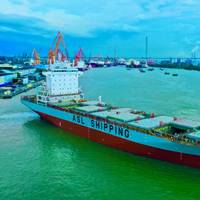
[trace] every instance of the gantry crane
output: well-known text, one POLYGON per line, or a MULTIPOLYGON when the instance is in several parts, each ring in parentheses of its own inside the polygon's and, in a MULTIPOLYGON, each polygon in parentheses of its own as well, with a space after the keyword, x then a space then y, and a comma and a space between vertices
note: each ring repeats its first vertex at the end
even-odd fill
POLYGON ((54 40, 48 53, 48 64, 52 64, 55 63, 56 60, 63 61, 67 60, 68 58, 67 48, 66 47, 63 36, 62 35, 60 32, 58 32, 54 40), (60 47, 60 43, 62 44, 64 52, 62 52, 60 48, 58 47, 60 47))
POLYGON ((37 49, 33 49, 32 54, 32 58, 33 62, 32 63, 33 65, 37 65, 40 64, 40 57, 37 51, 35 50, 37 49))
POLYGON ((83 58, 83 51, 81 47, 75 57, 74 66, 77 66, 79 61, 80 61, 81 58, 83 58))

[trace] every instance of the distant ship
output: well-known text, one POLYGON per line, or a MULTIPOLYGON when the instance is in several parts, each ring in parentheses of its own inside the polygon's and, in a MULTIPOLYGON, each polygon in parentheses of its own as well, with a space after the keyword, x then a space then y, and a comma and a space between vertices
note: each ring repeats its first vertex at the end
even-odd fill
POLYGON ((200 123, 198 122, 181 119, 175 117, 163 116, 157 116, 153 113, 147 113, 129 108, 122 108, 113 106, 103 102, 100 96, 96 101, 85 100, 79 88, 78 80, 79 76, 78 69, 54 64, 55 65, 50 65, 50 67, 46 73, 46 81, 40 89, 39 93, 35 95, 25 96, 21 97, 21 102, 35 112, 42 118, 63 129, 86 138, 92 141, 135 154, 172 162, 193 167, 200 168, 200 123))
POLYGON ((90 60, 88 64, 89 66, 95 68, 100 67, 104 67, 105 64, 104 61, 98 60, 90 60))
POLYGON ((128 60, 126 63, 126 67, 131 68, 142 68, 143 67, 141 63, 140 62, 140 61, 132 59, 128 60))

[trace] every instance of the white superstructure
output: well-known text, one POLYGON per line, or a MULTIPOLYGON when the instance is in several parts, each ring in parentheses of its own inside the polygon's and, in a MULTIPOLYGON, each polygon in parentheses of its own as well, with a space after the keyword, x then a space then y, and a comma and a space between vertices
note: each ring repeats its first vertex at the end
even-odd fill
POLYGON ((79 87, 78 80, 79 74, 78 69, 71 67, 67 67, 63 65, 57 65, 53 64, 55 65, 50 65, 50 67, 48 71, 44 73, 46 77, 46 81, 42 87, 41 88, 37 96, 37 101, 45 103, 52 102, 66 101, 71 100, 79 100, 81 97, 81 93, 79 87))
POLYGON ((76 69, 71 68, 69 69, 55 69, 46 73, 46 86, 47 92, 51 95, 59 95, 74 94, 78 93, 78 74, 76 69))

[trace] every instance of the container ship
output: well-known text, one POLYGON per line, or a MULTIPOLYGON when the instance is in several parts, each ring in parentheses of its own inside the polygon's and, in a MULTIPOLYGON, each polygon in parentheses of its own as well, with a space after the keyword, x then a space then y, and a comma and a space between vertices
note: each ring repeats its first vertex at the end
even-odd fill
POLYGON ((71 67, 66 67, 63 65, 55 65, 49 65, 49 69, 45 72, 46 80, 39 90, 36 95, 26 96, 21 96, 21 102, 39 115, 43 119, 67 131, 81 136, 95 142, 138 155, 171 162, 192 167, 200 168, 200 122, 187 120, 168 116, 158 116, 153 113, 149 113, 131 108, 125 108, 113 106, 102 101, 101 97, 98 97, 97 100, 86 100, 83 95, 79 87, 79 75, 78 69, 71 67))

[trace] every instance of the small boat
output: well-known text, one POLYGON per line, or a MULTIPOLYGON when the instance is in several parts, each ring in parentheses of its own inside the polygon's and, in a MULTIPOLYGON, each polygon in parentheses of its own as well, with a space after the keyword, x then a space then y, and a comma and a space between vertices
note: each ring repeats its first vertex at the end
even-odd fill
POLYGON ((165 69, 161 68, 159 69, 162 71, 165 69))
POLYGON ((155 69, 153 68, 148 68, 148 71, 153 71, 155 69))
POLYGON ((145 73, 146 71, 142 69, 140 69, 138 70, 142 73, 145 73))
POLYGON ((176 73, 172 74, 172 76, 179 76, 177 75, 179 74, 176 73))
POLYGON ((171 74, 168 72, 163 73, 166 75, 167 75, 171 74))

